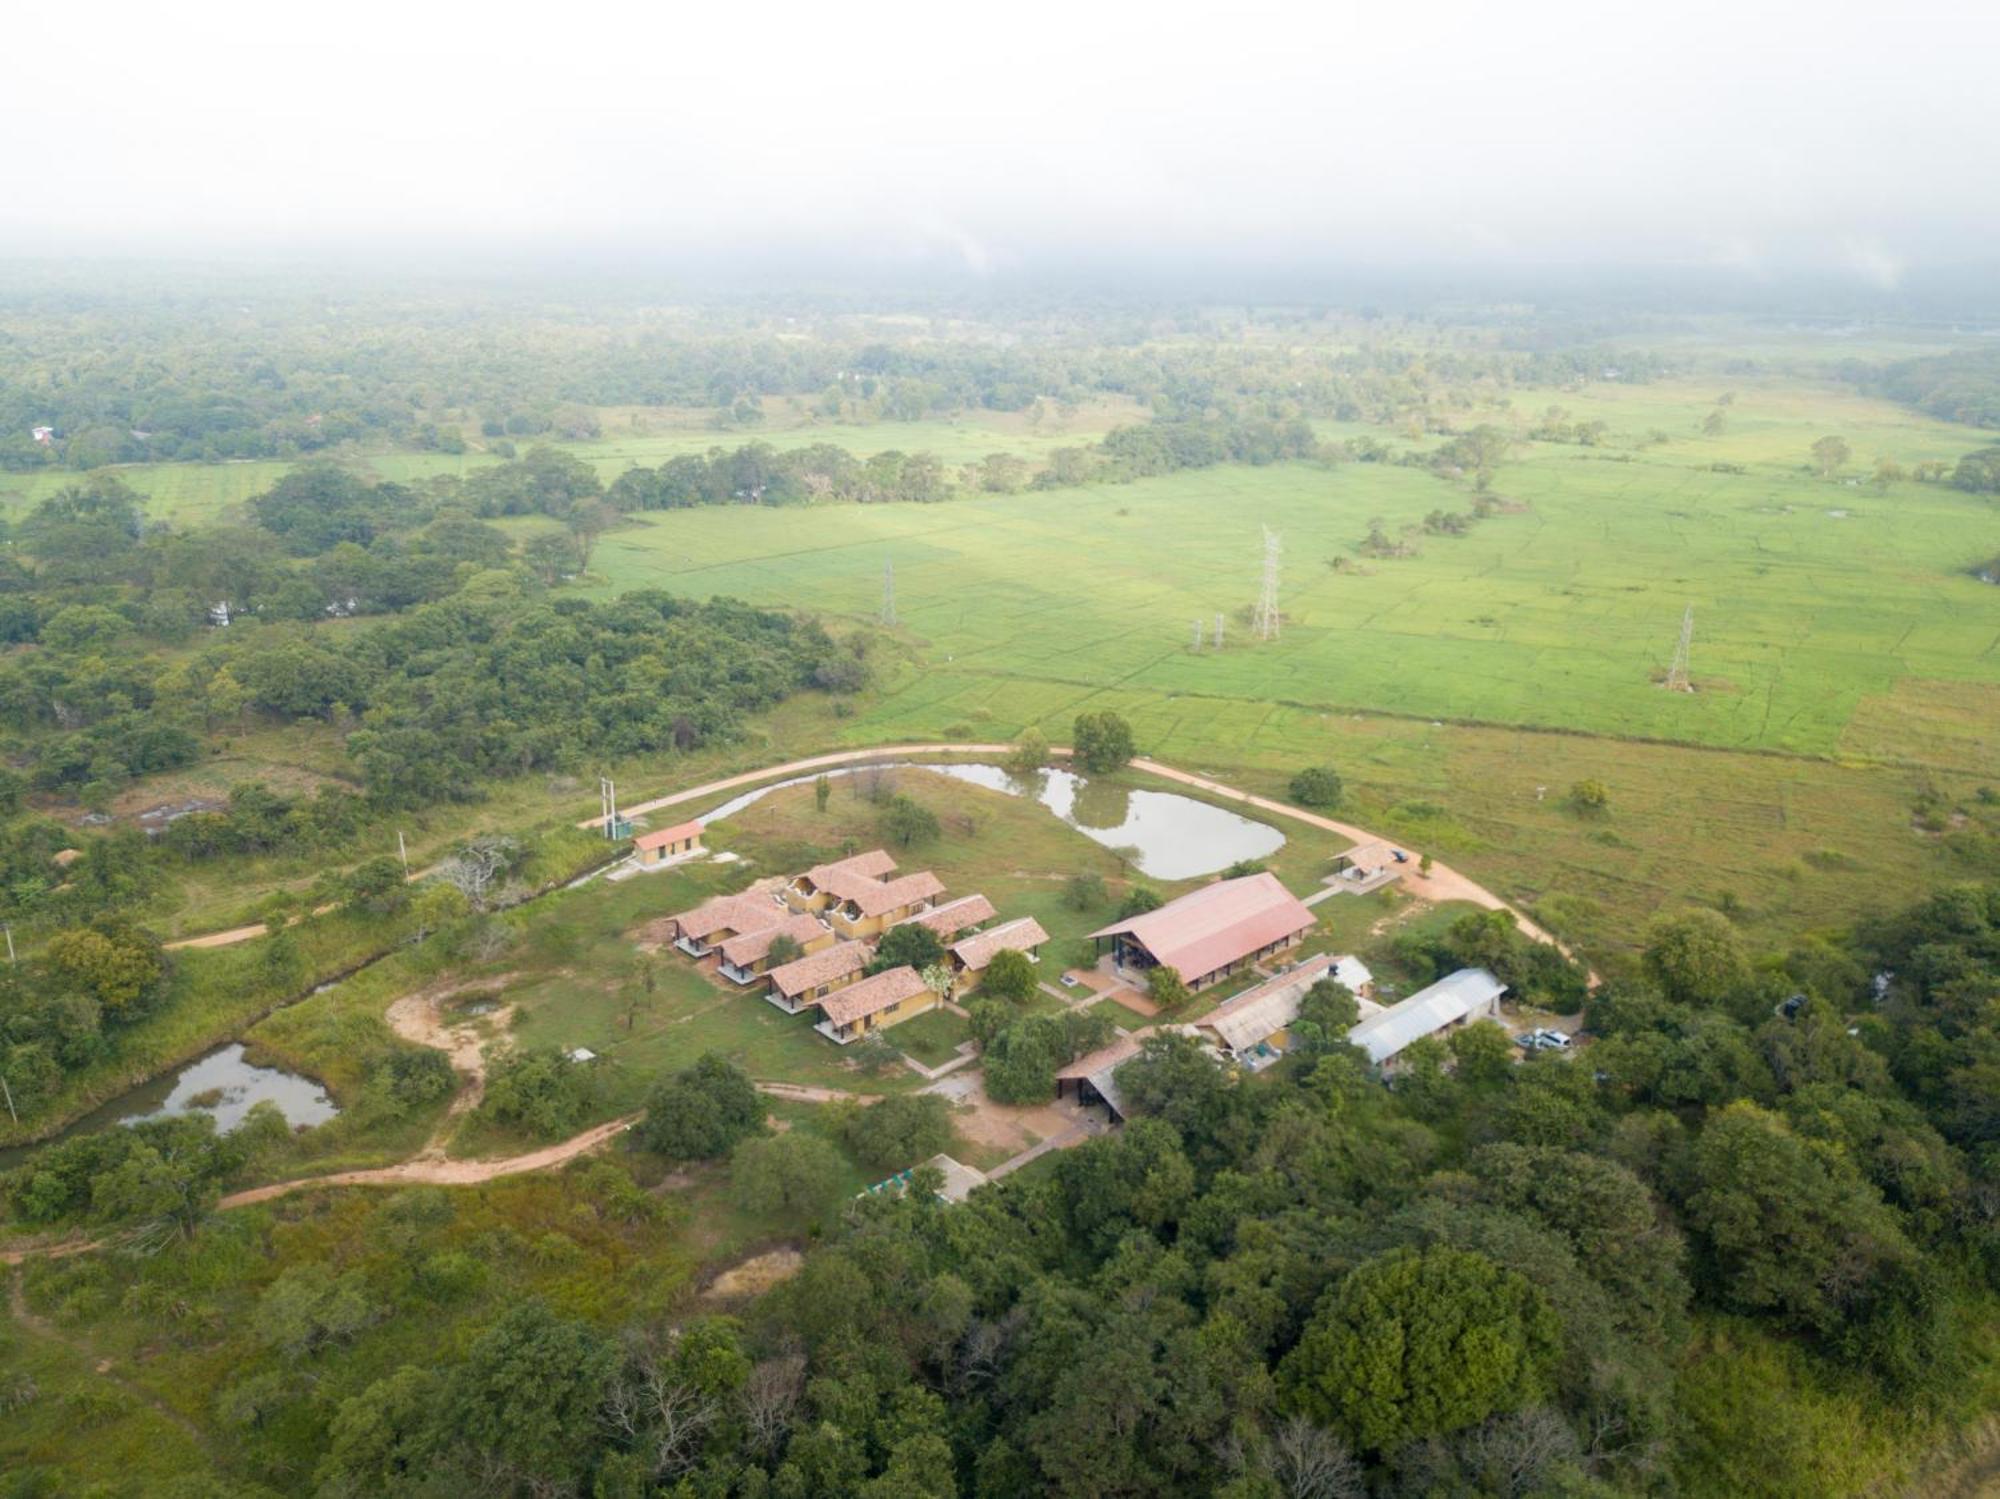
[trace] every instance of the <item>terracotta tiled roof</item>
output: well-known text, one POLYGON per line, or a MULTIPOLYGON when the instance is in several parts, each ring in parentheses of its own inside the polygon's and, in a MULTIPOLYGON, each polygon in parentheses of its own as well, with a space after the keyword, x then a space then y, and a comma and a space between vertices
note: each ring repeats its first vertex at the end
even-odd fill
POLYGON ((1027 951, 1051 940, 1036 918, 1029 916, 1016 919, 963 940, 951 947, 951 953, 965 969, 977 972, 984 969, 998 952, 1004 949, 1027 951))
POLYGON ((993 918, 998 913, 991 902, 982 894, 975 893, 906 918, 895 925, 922 925, 946 940, 993 918))
POLYGON ((654 849, 691 837, 699 838, 703 830, 703 824, 696 820, 641 834, 634 840, 635 848, 642 851, 654 849))
POLYGON ((745 892, 734 895, 713 897, 692 910, 672 917, 679 932, 703 942, 716 933, 726 931, 740 935, 761 931, 776 926, 786 919, 788 913, 768 893, 745 892))
POLYGON ((1107 926, 1090 935, 1103 938, 1122 932, 1136 938, 1159 963, 1175 968, 1189 983, 1315 924, 1314 914, 1267 871, 1244 877, 1212 883, 1151 911, 1107 926))
POLYGON ((870 883, 842 899, 842 906, 852 907, 862 918, 878 915, 924 900, 931 899, 945 890, 942 882, 931 872, 923 871, 902 876, 892 881, 870 883))
POLYGON ((870 956, 869 949, 861 942, 847 941, 773 969, 768 975, 776 992, 789 997, 805 993, 823 984, 860 971, 866 966, 870 956))
POLYGON ((905 965, 890 969, 835 991, 819 1002, 819 1007, 827 1019, 835 1025, 845 1025, 929 991, 922 978, 914 968, 905 965))
POLYGON ((765 958, 773 942, 781 935, 789 936, 801 945, 826 934, 826 930, 812 914, 800 913, 786 917, 773 926, 733 937, 723 942, 720 949, 723 960, 738 967, 747 967, 765 958))
POLYGON ((897 867, 895 861, 885 850, 877 849, 837 861, 815 866, 793 880, 794 885, 805 885, 816 891, 824 891, 839 899, 845 899, 872 884, 878 884, 897 867))

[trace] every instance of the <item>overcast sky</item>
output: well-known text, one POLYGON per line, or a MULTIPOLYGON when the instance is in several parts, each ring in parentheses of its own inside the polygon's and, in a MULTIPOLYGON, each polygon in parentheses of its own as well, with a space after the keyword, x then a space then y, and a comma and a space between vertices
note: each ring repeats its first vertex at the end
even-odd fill
POLYGON ((2000 2, 1739 0, 1729 3, 1377 0, 1364 4, 904 4, 508 5, 215 3, 114 5, 74 0, 7 20, 0 116, 11 180, 0 200, 0 253, 613 248, 627 253, 821 249, 1001 269, 1136 252, 1278 262, 1709 265, 1758 271, 1812 265, 1883 284, 1938 261, 1988 260, 2000 221, 2000 2))

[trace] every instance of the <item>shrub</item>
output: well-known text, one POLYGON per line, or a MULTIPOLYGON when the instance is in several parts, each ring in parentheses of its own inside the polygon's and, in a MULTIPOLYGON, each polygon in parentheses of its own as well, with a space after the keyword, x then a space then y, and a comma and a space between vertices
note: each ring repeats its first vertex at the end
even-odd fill
POLYGON ((1290 798, 1301 805, 1318 808, 1331 808, 1339 805, 1344 790, 1341 776, 1331 768, 1322 766, 1305 769, 1295 774, 1290 783, 1290 798))

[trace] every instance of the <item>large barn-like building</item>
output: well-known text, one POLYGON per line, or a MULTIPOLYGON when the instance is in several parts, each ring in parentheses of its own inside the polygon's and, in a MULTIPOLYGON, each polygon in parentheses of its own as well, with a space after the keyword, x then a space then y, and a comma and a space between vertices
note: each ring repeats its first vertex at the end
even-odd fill
POLYGON ((1101 945, 1109 941, 1115 965, 1128 976, 1142 976, 1155 965, 1175 968, 1190 989, 1199 990, 1219 982, 1276 953, 1298 945, 1315 925, 1315 915, 1269 872, 1206 885, 1156 909, 1103 927, 1089 935, 1101 945))

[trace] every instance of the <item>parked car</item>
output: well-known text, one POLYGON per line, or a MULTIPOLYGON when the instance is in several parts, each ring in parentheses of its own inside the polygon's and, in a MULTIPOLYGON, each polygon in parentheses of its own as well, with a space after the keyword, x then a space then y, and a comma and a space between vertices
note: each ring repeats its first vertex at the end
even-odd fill
POLYGON ((1525 1033, 1517 1038, 1517 1044, 1523 1049, 1529 1051, 1549 1050, 1560 1051, 1570 1049, 1572 1038, 1561 1030, 1544 1028, 1525 1033))

